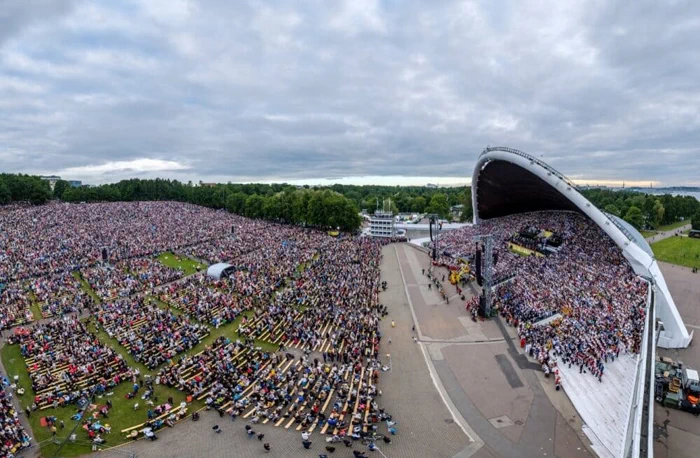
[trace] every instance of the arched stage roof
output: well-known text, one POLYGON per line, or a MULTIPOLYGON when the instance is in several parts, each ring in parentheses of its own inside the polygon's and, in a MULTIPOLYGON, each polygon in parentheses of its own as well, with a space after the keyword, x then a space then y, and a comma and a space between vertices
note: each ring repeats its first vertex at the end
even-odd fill
POLYGON ((472 198, 475 225, 481 220, 518 213, 547 210, 564 210, 581 212, 595 222, 618 245, 636 273, 653 284, 656 315, 665 324, 657 345, 667 348, 687 348, 694 334, 688 332, 682 320, 649 245, 641 234, 633 227, 620 218, 602 212, 583 196, 572 181, 540 159, 518 150, 504 147, 488 147, 480 155, 473 172, 472 181, 472 198))

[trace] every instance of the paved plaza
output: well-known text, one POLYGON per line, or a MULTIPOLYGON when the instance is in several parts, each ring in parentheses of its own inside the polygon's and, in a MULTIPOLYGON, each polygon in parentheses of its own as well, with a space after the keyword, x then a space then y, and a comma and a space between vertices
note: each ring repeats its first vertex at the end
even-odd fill
MULTIPOLYGON (((659 262, 659 265, 679 311, 687 327, 689 332, 695 332, 694 339, 689 348, 678 350, 657 349, 657 354, 681 361, 691 368, 700 369, 700 347, 697 341, 700 337, 700 274, 692 272, 689 268, 659 262)), ((656 402, 654 416, 654 457, 659 458, 686 458, 697 457, 700 449, 700 419, 688 413, 677 410, 666 408, 656 402)))
MULTIPOLYGON (((443 281, 451 300, 445 304, 436 291, 428 288, 429 279, 422 272, 430 266, 429 256, 423 250, 406 244, 393 246, 417 322, 416 332, 421 345, 425 347, 429 365, 435 376, 441 392, 448 398, 458 422, 463 420, 476 444, 468 451, 479 457, 534 457, 541 456, 580 457, 591 456, 582 433, 580 418, 564 393, 555 391, 552 379, 545 379, 538 366, 527 359, 516 343, 516 329, 503 324, 500 319, 473 322, 464 309, 464 302, 457 296, 456 288, 443 281)), ((447 275, 447 269, 438 269, 434 271, 440 280, 447 275)), ((475 292, 468 289, 465 293, 468 297, 475 292)), ((392 254, 385 251, 385 257, 390 258, 392 254)))

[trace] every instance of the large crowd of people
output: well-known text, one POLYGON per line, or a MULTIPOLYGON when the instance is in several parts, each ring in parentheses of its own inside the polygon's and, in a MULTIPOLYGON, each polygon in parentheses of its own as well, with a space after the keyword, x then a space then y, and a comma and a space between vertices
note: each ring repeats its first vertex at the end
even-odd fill
POLYGON ((0 284, 0 329, 8 328, 13 326, 25 324, 34 321, 34 318, 31 309, 31 300, 28 292, 19 282, 8 284, 0 284))
POLYGON ((88 307, 92 304, 92 298, 83 290, 79 278, 78 280, 72 272, 62 272, 54 275, 43 277, 35 277, 28 280, 28 286, 40 308, 41 312, 42 318, 47 318, 80 311, 82 309, 88 307))
POLYGON ((263 301, 269 298, 272 293, 281 287, 286 280, 294 275, 300 267, 311 261, 318 252, 322 240, 329 237, 321 232, 313 231, 303 231, 298 228, 285 227, 279 226, 275 237, 257 249, 230 262, 235 266, 235 271, 223 281, 225 288, 242 295, 255 297, 263 301))
POLYGON ((109 265, 92 266, 81 271, 83 277, 102 300, 108 300, 127 297, 144 290, 151 290, 157 286, 177 280, 183 276, 182 270, 169 268, 153 258, 142 257, 140 258, 132 258, 120 261, 113 266, 109 265))
POLYGON ((233 321, 246 310, 252 310, 254 303, 253 297, 238 295, 224 289, 220 283, 213 280, 202 273, 198 273, 179 282, 166 285, 161 287, 156 290, 157 297, 163 302, 175 307, 191 316, 200 322, 210 324, 216 328, 222 325, 233 321))
POLYGON ((37 304, 46 322, 14 329, 7 341, 20 347, 34 391, 30 411, 66 406, 94 393, 102 394, 124 381, 141 377, 114 349, 118 344, 153 372, 148 382, 175 387, 228 415, 246 417, 257 423, 293 423, 299 428, 354 436, 387 418, 377 404, 380 342, 379 321, 388 312, 379 302, 381 245, 375 241, 347 236, 333 237, 322 231, 250 220, 223 212, 175 202, 133 202, 104 204, 51 204, 40 207, 19 207, 0 212, 0 325, 5 328, 33 321, 32 305, 37 304), (160 264, 155 255, 168 251, 209 263, 226 262, 233 267, 223 279, 211 279, 201 272, 185 277, 183 271, 160 264), (197 351, 196 347, 210 331, 240 318, 240 326, 197 351), (89 312, 97 328, 115 341, 101 341, 80 318, 68 312, 89 312), (81 280, 101 299, 93 301, 81 280))
POLYGON ((248 226, 256 228, 259 223, 222 211, 217 211, 194 205, 176 202, 118 202, 83 204, 55 203, 33 207, 19 207, 7 212, 3 212, 0 218, 0 283, 66 271, 73 271, 96 264, 102 258, 102 249, 106 248, 110 263, 130 258, 145 257, 168 250, 177 249, 230 235, 232 226, 239 227, 238 232, 245 234, 248 226))
MULTIPOLYGON (((186 391, 196 397, 206 400, 207 405, 233 416, 245 416, 255 423, 296 424, 298 429, 318 427, 332 432, 350 435, 364 431, 383 414, 376 403, 380 334, 378 328, 379 320, 386 311, 378 302, 380 245, 375 241, 347 238, 339 240, 321 237, 307 240, 313 244, 313 249, 288 243, 277 250, 275 259, 284 259, 284 250, 295 254, 306 253, 286 268, 286 275, 295 274, 288 284, 275 284, 277 295, 252 306, 252 316, 244 318, 238 330, 238 340, 234 341, 223 337, 200 353, 183 357, 176 364, 165 366, 159 373, 157 381, 186 391), (255 346, 256 338, 280 345, 280 352, 268 353, 255 346), (304 352, 296 361, 293 353, 284 353, 293 347, 304 352), (299 262, 303 261, 304 269, 298 269, 299 262), (311 352, 316 352, 317 357, 310 358, 311 352), (352 413, 345 418, 349 406, 352 413)), ((267 268, 276 268, 287 263, 262 263, 267 268)), ((239 287, 238 291, 244 295, 246 290, 239 287)))
POLYGON ((115 339, 133 355, 135 360, 144 364, 150 369, 154 369, 163 363, 170 360, 177 355, 192 348, 208 335, 209 331, 206 325, 194 322, 186 316, 177 314, 170 310, 160 307, 154 302, 141 297, 100 304, 97 313, 97 321, 110 337, 115 339))
POLYGON ((596 224, 578 213, 564 212, 538 212, 510 216, 484 221, 478 226, 468 227, 448 232, 441 238, 442 256, 439 262, 448 266, 455 265, 459 258, 474 260, 477 247, 472 238, 480 232, 494 235, 495 277, 516 274, 515 280, 495 289, 495 305, 508 322, 516 325, 530 355, 543 364, 545 371, 550 371, 556 363, 572 364, 602 380, 606 364, 614 360, 622 352, 639 352, 644 323, 648 284, 636 275, 618 247, 596 224), (510 250, 509 243, 516 243, 524 238, 531 240, 534 233, 543 234, 530 246, 539 250, 526 255, 510 250), (556 236, 558 247, 550 251, 540 249, 552 235, 556 236), (535 325, 539 320, 559 314, 555 319, 543 325, 535 325))
POLYGON ((19 414, 12 404, 13 393, 4 386, 4 384, 0 384, 0 456, 9 458, 13 458, 22 449, 31 446, 31 439, 22 426, 19 418, 19 414))
POLYGON ((35 395, 32 410, 61 406, 73 403, 83 396, 95 391, 103 392, 115 386, 132 375, 132 370, 115 350, 101 342, 94 334, 88 331, 85 323, 71 317, 66 317, 28 328, 16 328, 8 338, 8 344, 18 344, 25 361, 35 395))

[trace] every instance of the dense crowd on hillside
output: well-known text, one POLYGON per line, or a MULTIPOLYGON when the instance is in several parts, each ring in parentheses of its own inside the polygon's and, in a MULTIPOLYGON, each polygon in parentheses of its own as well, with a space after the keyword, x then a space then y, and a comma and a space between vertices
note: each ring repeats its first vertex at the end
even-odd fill
POLYGON ((380 344, 379 321, 387 310, 379 304, 381 243, 343 235, 335 238, 322 231, 247 219, 191 205, 168 202, 137 202, 102 204, 51 204, 41 207, 15 208, 0 214, 0 317, 3 328, 31 322, 33 302, 45 318, 64 315, 30 327, 14 328, 7 342, 20 346, 35 396, 28 412, 72 404, 93 391, 101 395, 126 379, 135 382, 140 377, 115 350, 119 345, 156 374, 153 380, 182 390, 233 416, 249 416, 257 422, 289 421, 306 428, 316 427, 352 436, 386 418, 377 405, 380 344), (233 267, 223 279, 215 280, 200 272, 185 278, 183 271, 164 266, 154 255, 167 251, 209 262, 227 262, 233 267), (241 326, 197 352, 190 352, 215 328, 239 319, 241 326), (86 323, 67 313, 90 310, 95 326, 107 335, 98 339, 86 323), (102 300, 92 300, 81 280, 102 300), (109 250, 109 262, 102 262, 102 248, 109 250), (305 354, 294 358, 291 348, 305 354))
POLYGON ((140 362, 153 369, 179 354, 192 348, 210 333, 206 326, 192 321, 186 316, 176 314, 142 298, 133 298, 115 302, 103 303, 98 306, 97 321, 110 337, 114 338, 134 356, 135 360, 140 362))
POLYGON ((99 341, 95 335, 89 331, 84 323, 73 318, 67 317, 28 328, 16 328, 8 338, 8 344, 19 344, 21 353, 25 360, 35 395, 34 409, 60 406, 71 403, 94 390, 101 393, 115 386, 124 380, 131 377, 132 371, 121 356, 115 350, 99 341))
POLYGON ((531 356, 548 366, 552 355, 565 364, 576 365, 602 379, 606 364, 623 352, 638 352, 644 324, 648 285, 635 274, 617 246, 597 225, 580 214, 565 212, 539 212, 515 215, 484 221, 481 225, 448 232, 441 238, 443 252, 439 263, 452 265, 459 256, 473 260, 476 246, 472 239, 478 233, 491 233, 494 237, 494 251, 497 255, 496 277, 512 274, 517 275, 515 280, 496 289, 495 305, 506 319, 517 326, 531 356), (508 247, 508 241, 517 241, 516 234, 528 232, 534 229, 553 233, 563 241, 561 247, 544 256, 533 254, 526 256, 514 253, 508 247), (557 313, 562 317, 542 326, 533 326, 533 323, 557 313))
POLYGON ((5 384, 0 384, 0 456, 11 458, 16 456, 17 452, 23 448, 29 447, 31 439, 20 423, 19 414, 15 409, 11 401, 13 395, 11 391, 6 389, 5 384))
POLYGON ((279 230, 286 227, 262 221, 254 220, 234 221, 232 234, 229 226, 225 237, 214 238, 194 245, 183 247, 178 251, 185 255, 211 263, 223 261, 228 262, 257 249, 262 246, 268 245, 274 241, 280 240, 279 230))
MULTIPOLYGON (((376 404, 380 334, 378 330, 379 320, 385 311, 378 301, 380 244, 369 240, 343 239, 316 236, 270 248, 271 252, 260 250, 253 272, 272 276, 283 267, 285 274, 295 274, 290 284, 269 285, 281 288, 268 304, 255 305, 252 316, 245 318, 238 330, 239 340, 235 341, 222 337, 203 352, 180 359, 177 364, 167 366, 159 371, 158 382, 184 390, 196 397, 207 399, 207 404, 235 417, 241 415, 252 418, 252 422, 295 423, 304 427, 318 426, 351 435, 354 427, 360 431, 378 419, 381 411, 376 404), (261 339, 278 344, 283 348, 297 348, 320 353, 323 361, 303 357, 294 364, 290 353, 286 359, 282 353, 267 353, 256 347, 253 339, 261 339), (302 260, 305 265, 304 269, 296 269, 302 260), (347 420, 348 402, 352 410, 347 420)), ((245 277, 239 277, 232 284, 239 285, 245 277)), ((237 287, 244 294, 248 289, 237 287)))
POLYGON ((327 236, 317 232, 303 232, 297 229, 293 232, 286 228, 279 239, 266 244, 258 249, 232 261, 235 271, 224 281, 225 287, 241 295, 256 297, 263 300, 269 297, 273 291, 279 288, 286 279, 294 275, 301 266, 309 262, 316 254, 322 239, 327 236))
POLYGON ((20 208, 2 214, 0 218, 0 283, 36 276, 45 276, 49 274, 74 270, 93 265, 101 259, 102 248, 107 248, 110 262, 115 263, 120 260, 147 256, 168 250, 204 242, 230 234, 232 225, 240 226, 243 232, 250 221, 223 211, 217 211, 194 205, 174 202, 118 202, 112 203, 78 204, 54 203, 36 207, 20 208))
POLYGON ((215 327, 234 321, 242 312, 253 308, 254 302, 252 297, 244 297, 233 293, 223 288, 223 284, 215 281, 201 273, 189 277, 180 282, 166 285, 156 290, 157 297, 162 301, 179 309, 203 323, 208 323, 215 327))
POLYGON ((0 329, 4 329, 12 326, 24 324, 33 321, 33 316, 31 310, 31 301, 28 291, 18 282, 8 284, 0 284, 0 329))
POLYGON ((152 258, 131 258, 119 262, 114 265, 103 266, 99 265, 81 270, 83 277, 102 300, 127 297, 144 290, 149 290, 166 283, 172 282, 182 277, 183 272, 166 266, 152 258))

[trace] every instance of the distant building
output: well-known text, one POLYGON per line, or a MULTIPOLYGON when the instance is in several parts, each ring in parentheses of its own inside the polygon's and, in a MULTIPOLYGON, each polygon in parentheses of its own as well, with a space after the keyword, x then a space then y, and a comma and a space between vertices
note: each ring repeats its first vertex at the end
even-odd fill
POLYGON ((200 187, 213 187, 217 186, 217 183, 212 183, 214 182, 207 183, 200 181, 199 184, 200 187))
POLYGON ((434 189, 439 187, 438 186, 437 184, 429 183, 427 185, 426 183, 426 188, 430 188, 434 189))
POLYGON ((389 238, 394 237, 394 218, 392 212, 376 211, 370 218, 370 223, 369 232, 372 237, 382 237, 389 238))
POLYGON ((82 186, 82 181, 78 180, 68 180, 68 182, 72 188, 78 188, 82 186))
POLYGON ((48 181, 50 187, 53 192, 53 190, 57 181, 61 180, 61 176, 50 175, 52 176, 41 176, 39 177, 43 180, 48 181))

